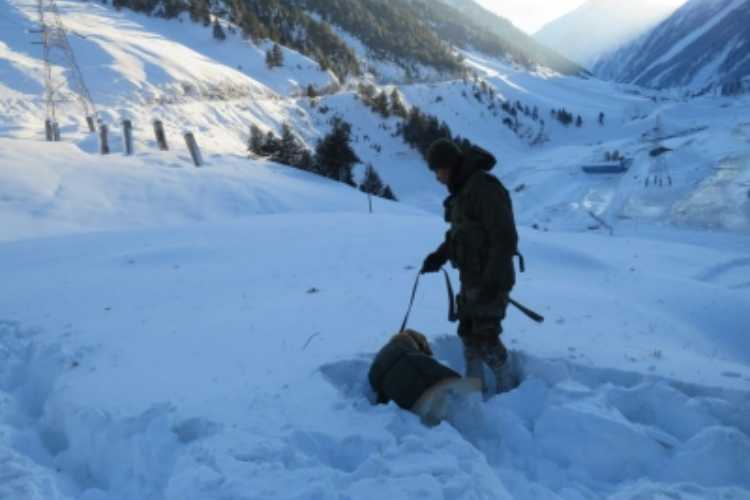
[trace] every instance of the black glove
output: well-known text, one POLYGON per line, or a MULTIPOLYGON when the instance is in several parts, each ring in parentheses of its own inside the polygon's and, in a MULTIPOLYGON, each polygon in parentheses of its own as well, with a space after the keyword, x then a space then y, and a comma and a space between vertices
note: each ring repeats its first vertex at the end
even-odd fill
POLYGON ((443 266, 446 262, 445 258, 440 251, 436 251, 427 256, 424 261, 420 274, 434 273, 438 272, 443 266))

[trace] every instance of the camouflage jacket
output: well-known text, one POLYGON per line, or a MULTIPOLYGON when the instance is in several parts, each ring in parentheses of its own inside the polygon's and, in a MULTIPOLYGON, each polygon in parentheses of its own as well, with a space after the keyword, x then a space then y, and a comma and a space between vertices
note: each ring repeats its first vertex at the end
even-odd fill
POLYGON ((508 295, 515 283, 514 256, 517 252, 518 239, 510 196, 507 190, 495 176, 481 170, 477 170, 470 174, 462 186, 445 201, 445 219, 451 224, 442 248, 452 265, 459 270, 462 288, 459 299, 459 315, 473 317, 503 317, 508 295))

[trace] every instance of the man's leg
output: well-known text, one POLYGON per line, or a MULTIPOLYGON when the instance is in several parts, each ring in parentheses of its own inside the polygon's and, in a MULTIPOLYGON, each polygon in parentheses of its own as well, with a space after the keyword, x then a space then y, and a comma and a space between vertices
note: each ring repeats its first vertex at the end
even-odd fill
POLYGON ((471 341, 472 337, 472 321, 468 319, 463 319, 459 324, 459 335, 462 340, 464 357, 466 368, 466 377, 480 380, 483 391, 486 390, 486 384, 483 365, 482 356, 480 351, 475 343, 471 341))
MULTIPOLYGON (((508 361, 509 354, 500 337, 501 329, 500 320, 474 320, 472 327, 472 334, 469 338, 472 345, 472 349, 483 363, 487 364, 492 371, 494 375, 496 383, 496 391, 499 393, 508 391, 514 388, 517 384, 509 362, 508 361)), ((486 384, 485 386, 485 392, 487 392, 486 384)))
POLYGON ((509 359, 509 354, 499 337, 494 337, 485 344, 485 348, 482 353, 484 361, 491 369, 495 377, 497 393, 507 392, 515 388, 518 384, 514 373, 512 372, 511 363, 509 359))

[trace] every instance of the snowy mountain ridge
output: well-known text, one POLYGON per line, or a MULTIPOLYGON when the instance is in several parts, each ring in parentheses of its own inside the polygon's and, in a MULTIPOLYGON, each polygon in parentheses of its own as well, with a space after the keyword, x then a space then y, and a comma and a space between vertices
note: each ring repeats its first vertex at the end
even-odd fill
POLYGON ((623 2, 615 0, 589 0, 571 12, 551 22, 534 34, 534 38, 543 43, 560 51, 583 66, 592 69, 599 59, 629 43, 643 34, 648 32, 668 17, 683 4, 686 0, 675 0, 654 2, 647 0, 623 2))
POLYGON ((585 75, 586 71, 580 62, 575 62, 563 56, 558 45, 545 45, 538 43, 535 39, 514 26, 510 21, 488 10, 474 0, 440 0, 463 14, 476 26, 497 36, 507 44, 514 48, 514 52, 527 54, 526 58, 539 66, 548 68, 563 74, 572 74, 585 75))
POLYGON ((719 87, 731 90, 750 76, 750 37, 746 28, 750 20, 750 2, 746 0, 691 0, 652 31, 625 47, 600 60, 594 68, 595 73, 604 78, 654 88, 665 88, 680 87, 698 91, 719 87))
MULTIPOLYGON (((527 67, 543 66, 564 74, 579 74, 583 69, 535 42, 501 18, 495 20, 508 25, 501 30, 492 29, 481 16, 464 15, 465 8, 456 9, 445 3, 426 2, 422 0, 395 0, 388 2, 377 0, 351 0, 345 3, 322 0, 257 0, 253 2, 235 2, 227 0, 187 0, 180 2, 157 0, 143 2, 132 0, 115 0, 114 6, 167 18, 174 18, 185 13, 193 20, 209 26, 218 18, 231 22, 244 36, 254 40, 268 39, 294 49, 310 57, 342 79, 360 74, 375 66, 369 64, 375 61, 400 67, 404 74, 402 80, 422 79, 421 69, 425 67, 447 79, 458 77, 466 69, 454 49, 473 48, 500 59, 527 67), (350 42, 352 37, 367 49, 367 59, 356 59, 350 42)), ((461 1, 481 10, 473 1, 461 1)), ((374 75, 382 80, 384 75, 374 75)))

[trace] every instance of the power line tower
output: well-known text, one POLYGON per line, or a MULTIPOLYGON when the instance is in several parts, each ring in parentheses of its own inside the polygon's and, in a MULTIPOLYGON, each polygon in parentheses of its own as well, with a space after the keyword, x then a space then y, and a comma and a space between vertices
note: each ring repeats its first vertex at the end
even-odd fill
POLYGON ((662 142, 665 136, 664 128, 662 122, 661 113, 656 118, 656 124, 653 130, 653 136, 651 142, 651 148, 650 155, 651 159, 650 174, 645 181, 645 187, 651 186, 658 187, 672 186, 673 181, 666 154, 672 150, 664 146, 662 142))
POLYGON ((95 124, 97 112, 69 42, 66 29, 61 19, 55 0, 37 0, 38 6, 40 28, 33 31, 41 36, 41 41, 37 43, 43 46, 45 70, 46 121, 45 125, 47 141, 60 141, 59 127, 57 119, 57 112, 61 105, 73 99, 78 101, 84 113, 90 132, 95 132, 95 124), (56 72, 55 67, 63 68, 64 73, 56 72), (73 95, 65 92, 66 83, 73 95))

